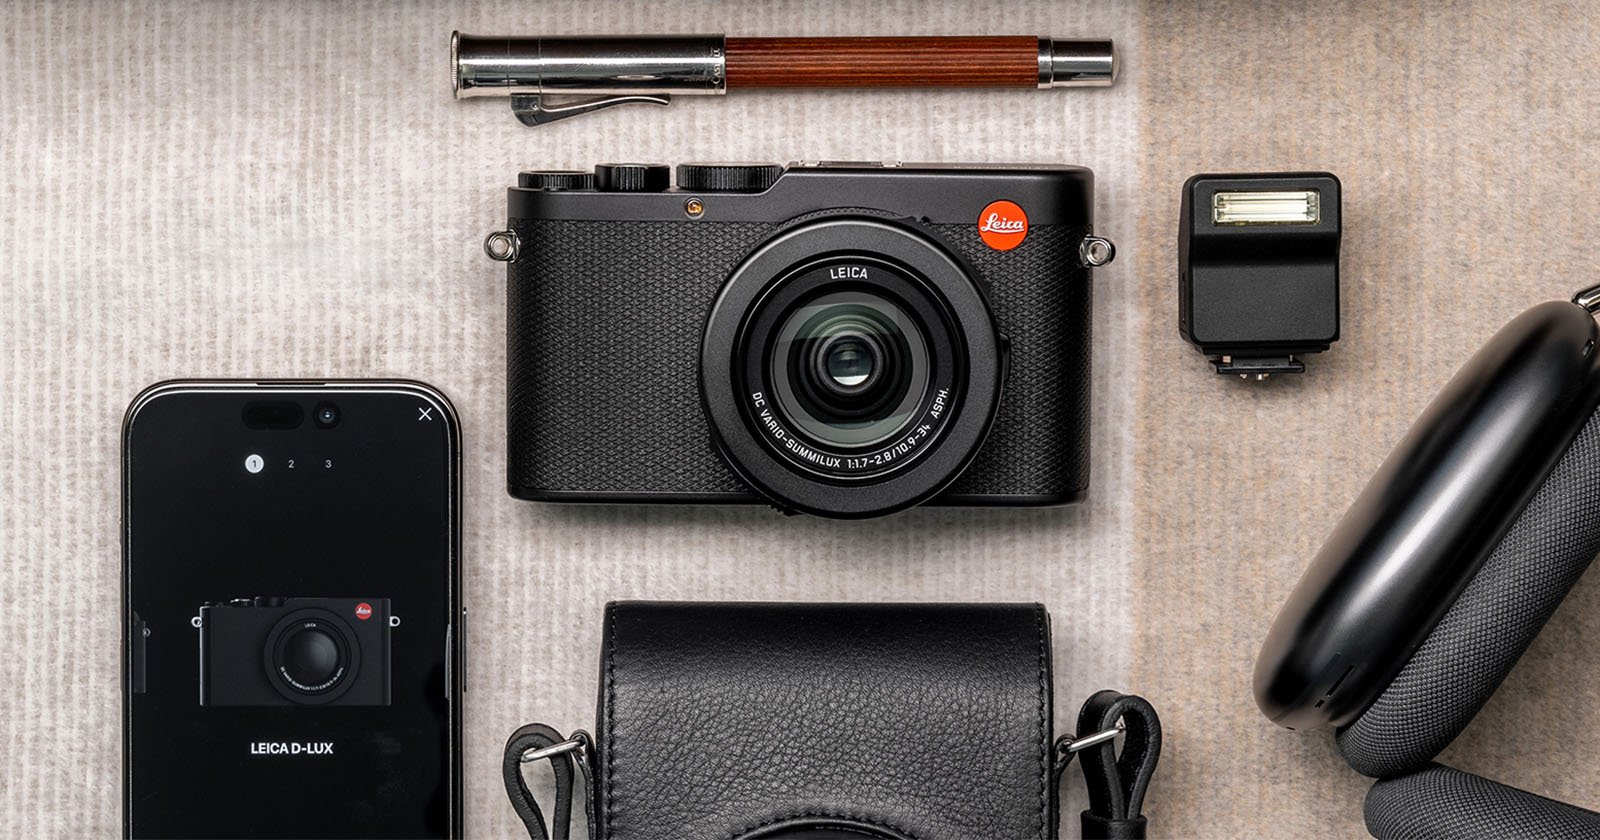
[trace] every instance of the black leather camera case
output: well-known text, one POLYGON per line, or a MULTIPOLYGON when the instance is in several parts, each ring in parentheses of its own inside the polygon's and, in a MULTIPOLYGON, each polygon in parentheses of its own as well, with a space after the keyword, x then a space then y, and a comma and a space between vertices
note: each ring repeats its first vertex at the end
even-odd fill
POLYGON ((1049 616, 1040 605, 871 605, 616 603, 607 608, 597 726, 594 795, 598 835, 610 838, 757 838, 830 830, 887 838, 1043 838, 1054 834, 1049 616))
POLYGON ((726 840, 950 840, 1057 837, 1059 779, 1079 753, 1091 806, 1081 814, 1085 839, 1142 840, 1148 823, 1140 811, 1161 751, 1160 719, 1147 700, 1108 689, 1093 693, 1080 710, 1075 733, 1053 741, 1049 618, 1041 605, 798 604, 626 602, 606 608, 597 735, 531 723, 516 729, 505 746, 502 770, 509 800, 533 840, 568 840, 580 775, 590 796, 582 801, 590 839, 719 838, 726 840), (549 761, 556 788, 548 824, 522 769, 549 761))

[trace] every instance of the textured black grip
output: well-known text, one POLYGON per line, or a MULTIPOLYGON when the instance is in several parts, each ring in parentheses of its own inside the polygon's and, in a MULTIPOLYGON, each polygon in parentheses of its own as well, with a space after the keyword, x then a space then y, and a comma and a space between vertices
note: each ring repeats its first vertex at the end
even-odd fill
POLYGON ((1429 765, 1413 774, 1375 783, 1365 800, 1365 823, 1370 834, 1382 840, 1405 840, 1431 838, 1482 838, 1486 840, 1505 838, 1567 838, 1571 840, 1600 840, 1600 814, 1565 804, 1461 771, 1437 765, 1429 765))
POLYGON ((1600 550, 1600 416, 1592 417, 1462 594, 1375 703, 1337 736, 1340 750, 1353 769, 1370 776, 1388 777, 1410 772, 1430 761, 1466 727, 1487 701, 1600 550))
MULTIPOLYGON (((582 497, 599 494, 722 497, 728 501, 755 500, 714 452, 697 385, 700 340, 710 307, 736 262, 780 227, 766 222, 634 222, 512 219, 510 224, 523 244, 518 259, 509 265, 507 406, 508 484, 517 495, 582 497)), ((1020 247, 1001 253, 982 244, 974 225, 933 225, 985 278, 999 328, 1012 341, 1009 377, 989 442, 948 493, 965 496, 1074 496, 1086 488, 1088 479, 1090 296, 1088 277, 1075 254, 1085 229, 1036 224, 1020 247)))
POLYGON ((564 493, 717 494, 754 499, 714 452, 698 389, 699 344, 710 306, 734 263, 778 225, 762 223, 693 224, 656 222, 512 221, 524 247, 511 265, 508 292, 508 484, 514 489, 564 493))
POLYGON ((995 251, 982 242, 974 225, 933 225, 989 281, 988 294, 1000 331, 1010 339, 1010 367, 995 424, 979 455, 944 495, 963 496, 1073 496, 1087 489, 1089 477, 1091 289, 1087 271, 1078 263, 1077 247, 1087 230, 1050 225, 1034 226, 1021 246, 1006 252, 995 251))

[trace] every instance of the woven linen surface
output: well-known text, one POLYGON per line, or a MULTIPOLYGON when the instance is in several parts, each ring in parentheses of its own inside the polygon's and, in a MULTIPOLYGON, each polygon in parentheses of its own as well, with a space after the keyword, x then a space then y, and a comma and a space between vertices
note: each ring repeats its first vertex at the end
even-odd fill
MULTIPOLYGON (((0 5, 0 108, 8 133, 0 148, 0 603, 2 609, 0 835, 104 837, 119 832, 118 429, 125 405, 147 383, 177 376, 409 376, 450 394, 464 419, 465 595, 473 616, 466 710, 466 823, 472 836, 509 837, 518 826, 498 781, 499 748, 516 725, 539 719, 565 729, 592 726, 601 608, 612 597, 1043 601, 1053 614, 1059 730, 1073 721, 1079 699, 1106 685, 1147 695, 1163 714, 1166 750, 1148 799, 1152 836, 1359 836, 1368 781, 1348 768, 1327 733, 1287 733, 1264 720, 1249 695, 1251 664, 1273 615, 1323 538, 1412 420, 1465 357, 1518 311, 1592 283, 1600 165, 1599 8, 1553 0, 1521 2, 905 2, 200 3, 20 2, 0 5), (862 524, 779 517, 763 509, 552 508, 505 496, 505 271, 482 256, 482 236, 505 222, 505 190, 520 169, 580 167, 607 160, 799 159, 1076 162, 1096 171, 1096 231, 1118 243, 1117 262, 1094 273, 1091 488, 1086 504, 1059 512, 924 510, 862 524), (1115 88, 1071 91, 760 92, 616 109, 530 130, 501 101, 453 102, 445 61, 451 29, 482 33, 726 32, 739 35, 1014 34, 1116 38, 1124 70, 1115 88), (1176 331, 1176 231, 1180 184, 1196 172, 1331 169, 1344 183, 1341 340, 1303 375, 1254 385, 1216 377, 1176 331)), ((1556 798, 1600 805, 1600 701, 1600 577, 1587 575, 1443 761, 1556 798)), ((1075 835, 1082 783, 1073 778, 1064 829, 1075 835)))
MULTIPOLYGON (((1115 241, 1134 230, 1138 164, 1137 71, 1112 90, 834 93, 795 91, 684 99, 665 109, 626 106, 531 130, 516 122, 504 100, 453 101, 446 67, 450 32, 525 34, 725 31, 734 35, 997 34, 1113 35, 1130 56, 1139 52, 1138 8, 1107 1, 1080 6, 1027 0, 984 20, 962 3, 209 3, 9 3, 0 8, 0 101, 7 137, 0 149, 0 381, 6 388, 0 412, 0 609, 5 614, 0 703, 0 836, 106 836, 120 831, 118 450, 123 409, 146 384, 169 377, 411 377, 435 384, 452 398, 464 422, 464 596, 471 613, 465 746, 466 825, 471 836, 508 837, 519 827, 499 782, 499 752, 509 732, 528 720, 592 729, 603 603, 618 598, 1043 601, 1054 615, 1060 727, 1070 723, 1081 697, 1127 680, 1134 615, 1129 569, 1132 391, 1122 376, 1134 366, 1140 310, 1129 301, 1137 282, 1128 262, 1096 271, 1093 485, 1085 505, 1053 511, 926 510, 859 524, 782 517, 765 508, 560 508, 519 502, 505 495, 505 269, 482 254, 484 234, 505 224, 505 191, 521 169, 582 167, 609 160, 872 160, 1081 163, 1097 173, 1096 228, 1115 241)), ((1074 780, 1068 814, 1082 807, 1081 781, 1074 780)))

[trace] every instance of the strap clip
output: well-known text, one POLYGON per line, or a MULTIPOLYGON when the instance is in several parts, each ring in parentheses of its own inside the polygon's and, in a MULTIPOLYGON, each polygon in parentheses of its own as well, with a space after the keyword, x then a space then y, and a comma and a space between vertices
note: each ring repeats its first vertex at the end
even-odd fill
POLYGON ((1119 719, 1113 728, 1104 729, 1087 735, 1079 736, 1064 736, 1058 740, 1058 750, 1063 753, 1074 754, 1083 750, 1114 739, 1126 732, 1126 723, 1119 719))
POLYGON ((592 737, 580 730, 564 736, 552 727, 536 723, 523 726, 513 733, 504 750, 502 770, 507 793, 512 805, 532 840, 569 840, 571 820, 577 784, 581 781, 584 794, 581 801, 588 825, 586 836, 593 840, 595 831, 591 758, 592 737), (544 814, 522 773, 525 765, 549 760, 555 781, 551 817, 547 828, 544 814))
POLYGON ((561 756, 574 751, 581 751, 581 755, 587 753, 589 744, 586 733, 579 731, 564 741, 540 748, 531 748, 524 751, 520 757, 520 763, 526 764, 561 756))

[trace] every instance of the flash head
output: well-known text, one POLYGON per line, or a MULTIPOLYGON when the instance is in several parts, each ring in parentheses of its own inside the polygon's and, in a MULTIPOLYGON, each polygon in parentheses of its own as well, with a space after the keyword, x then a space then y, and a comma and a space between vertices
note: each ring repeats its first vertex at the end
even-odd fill
POLYGON ((1179 325, 1182 336, 1204 353, 1218 372, 1262 381, 1274 373, 1303 373, 1302 356, 1327 350, 1339 337, 1338 265, 1341 233, 1340 180, 1326 172, 1194 175, 1184 185, 1179 235, 1180 291, 1179 325))
POLYGON ((1320 220, 1320 191, 1315 189, 1285 191, 1263 191, 1241 190, 1219 191, 1212 194, 1212 223, 1222 225, 1313 224, 1320 220))

